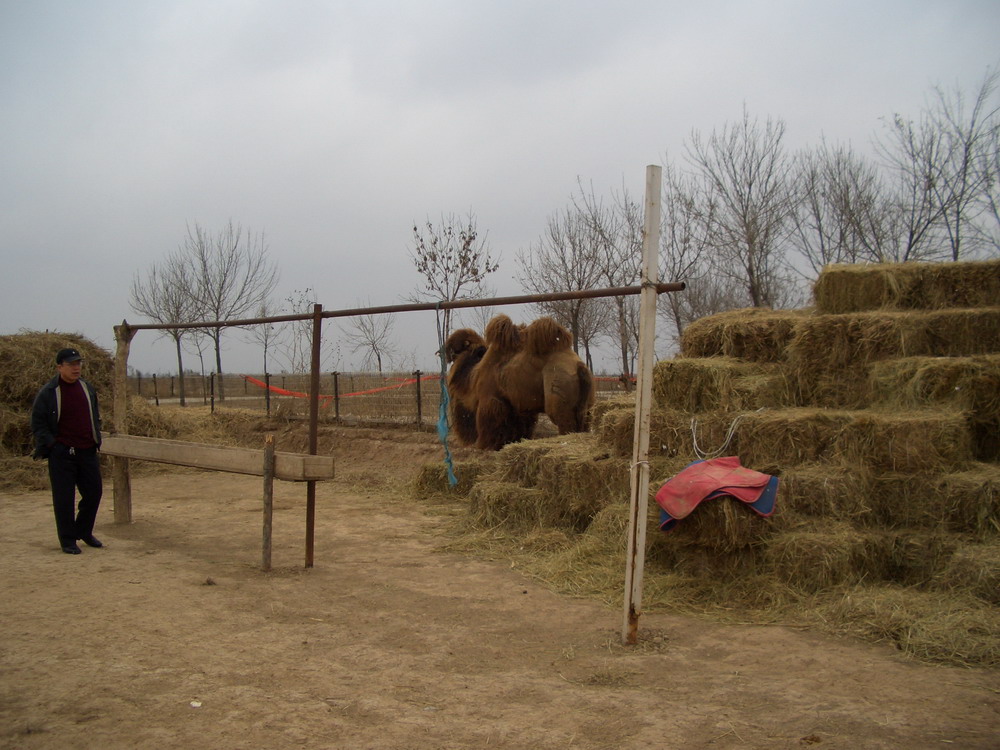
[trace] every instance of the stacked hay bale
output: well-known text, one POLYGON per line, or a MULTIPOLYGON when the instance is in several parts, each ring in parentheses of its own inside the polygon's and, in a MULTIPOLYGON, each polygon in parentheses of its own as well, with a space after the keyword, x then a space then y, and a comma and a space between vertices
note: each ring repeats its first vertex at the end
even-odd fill
MULTIPOLYGON (((924 658, 972 664, 1000 664, 1000 377, 1000 261, 967 263, 830 266, 815 285, 816 308, 803 311, 741 310, 693 322, 683 335, 681 356, 656 365, 650 443, 652 491, 691 461, 706 454, 739 455, 742 465, 782 477, 777 512, 769 519, 758 518, 740 503, 720 499, 707 503, 665 535, 650 513, 644 606, 736 612, 744 619, 802 619, 876 639, 887 639, 924 658)), ((473 511, 482 524, 506 523, 512 496, 538 510, 525 514, 533 523, 559 523, 580 532, 572 545, 538 567, 552 581, 578 552, 600 548, 620 570, 625 530, 609 517, 624 518, 635 415, 633 402, 602 402, 594 415, 594 434, 573 439, 573 458, 547 445, 510 446, 498 458, 501 468, 471 490, 473 511), (580 465, 600 456, 611 474, 586 486, 540 479, 558 473, 550 464, 567 465, 567 473, 586 476, 580 465), (515 481, 487 513, 481 508, 504 474, 515 481), (617 535, 599 545, 592 537, 599 532, 617 535)))
POLYGON ((60 349, 71 347, 80 351, 86 361, 84 377, 97 388, 102 412, 110 409, 113 359, 109 353, 81 335, 71 333, 23 331, 17 334, 0 336, 0 359, 3 363, 0 373, 0 489, 31 490, 48 488, 48 482, 45 462, 32 462, 33 438, 30 428, 30 411, 39 388, 56 374, 55 355, 60 349))

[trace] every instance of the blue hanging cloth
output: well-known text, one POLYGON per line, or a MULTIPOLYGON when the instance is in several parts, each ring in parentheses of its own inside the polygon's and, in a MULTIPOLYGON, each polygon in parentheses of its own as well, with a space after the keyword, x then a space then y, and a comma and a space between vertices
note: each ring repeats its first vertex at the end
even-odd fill
POLYGON ((444 448, 446 465, 449 485, 454 487, 459 482, 454 472, 452 456, 447 441, 449 430, 448 412, 449 400, 449 394, 447 388, 447 365, 445 351, 444 332, 440 316, 440 307, 436 307, 437 329, 441 372, 440 381, 441 392, 437 430, 438 436, 444 448))

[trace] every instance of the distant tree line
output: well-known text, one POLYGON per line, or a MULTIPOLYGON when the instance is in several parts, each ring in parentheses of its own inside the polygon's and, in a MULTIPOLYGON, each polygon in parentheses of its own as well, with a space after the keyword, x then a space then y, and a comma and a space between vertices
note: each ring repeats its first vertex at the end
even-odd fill
MULTIPOLYGON (((794 152, 786 146, 784 121, 754 116, 744 107, 741 117, 707 134, 694 130, 684 144, 680 162, 664 157, 659 273, 662 280, 688 282, 685 293, 661 295, 659 309, 668 342, 676 343, 688 323, 705 315, 741 307, 794 307, 806 302, 808 285, 826 264, 974 259, 1000 256, 1000 107, 996 101, 1000 69, 989 70, 971 99, 959 89, 935 88, 915 119, 894 113, 874 137, 872 155, 862 154, 849 144, 823 143, 794 152)), ((215 234, 195 224, 178 250, 133 279, 130 302, 133 311, 161 324, 267 317, 312 311, 316 295, 312 289, 296 290, 277 305, 272 299, 279 273, 267 256, 265 237, 230 223, 215 234)), ((623 187, 601 196, 581 180, 566 206, 550 214, 540 238, 516 252, 516 277, 526 295, 638 284, 643 234, 642 200, 623 187)), ((442 214, 439 221, 413 222, 410 257, 421 280, 408 301, 453 301, 494 296, 486 280, 501 267, 471 210, 464 215, 442 214)), ((599 346, 612 345, 623 374, 630 374, 638 347, 638 297, 543 302, 536 306, 572 331, 577 349, 593 369, 593 351, 599 346)), ((284 372, 307 372, 311 359, 312 322, 306 321, 252 325, 243 335, 260 348, 265 374, 275 361, 284 372)), ((362 354, 367 369, 399 368, 391 315, 363 315, 344 319, 341 339, 353 354, 362 354)), ((205 356, 214 354, 215 372, 222 373, 222 328, 166 329, 175 346, 178 372, 184 371, 183 353, 196 355, 205 374, 205 356)), ((321 369, 337 367, 341 350, 328 339, 323 342, 321 369)), ((443 337, 452 329, 452 310, 441 310, 438 323, 443 337)), ((470 312, 481 330, 493 311, 477 307, 470 312)))
MULTIPOLYGON (((971 99, 959 89, 937 88, 915 120, 894 113, 874 139, 874 156, 864 156, 849 145, 827 143, 792 153, 785 144, 785 124, 778 119, 752 117, 745 107, 741 118, 707 134, 694 130, 685 144, 680 164, 665 158, 660 253, 660 278, 688 282, 685 293, 661 295, 659 308, 670 339, 676 342, 687 323, 704 315, 741 307, 791 307, 806 302, 806 286, 826 264, 958 260, 996 257, 1000 252, 1000 111, 997 101, 998 69, 991 69, 971 99)), ((602 199, 581 184, 567 207, 550 216, 543 236, 517 254, 518 280, 528 293, 637 284, 643 221, 640 201, 623 188, 602 199)), ((619 299, 548 302, 538 305, 570 329, 590 365, 591 351, 597 341, 611 342, 619 353, 623 373, 630 373, 638 342, 637 297, 619 299)))

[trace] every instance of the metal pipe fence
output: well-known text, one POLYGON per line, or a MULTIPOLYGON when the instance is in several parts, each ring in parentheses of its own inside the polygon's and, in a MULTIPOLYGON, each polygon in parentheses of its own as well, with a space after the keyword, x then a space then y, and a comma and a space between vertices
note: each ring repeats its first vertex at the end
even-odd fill
MULTIPOLYGON (((319 414, 322 422, 387 423, 431 425, 438 421, 441 396, 441 377, 439 372, 334 372, 321 374, 319 384, 319 414)), ((184 382, 186 406, 210 406, 214 409, 247 409, 288 416, 308 416, 309 410, 310 373, 296 374, 240 375, 235 374, 209 375, 186 374, 184 382)), ((159 406, 179 406, 179 384, 177 376, 130 376, 127 380, 128 392, 159 406)), ((620 377, 595 377, 598 399, 626 392, 626 385, 620 377)))

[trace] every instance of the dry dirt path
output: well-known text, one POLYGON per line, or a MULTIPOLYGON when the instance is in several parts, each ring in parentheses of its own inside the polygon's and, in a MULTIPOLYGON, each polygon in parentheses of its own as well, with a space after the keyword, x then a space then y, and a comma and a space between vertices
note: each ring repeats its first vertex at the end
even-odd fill
POLYGON ((365 491, 339 480, 319 485, 315 568, 303 570, 304 487, 279 482, 276 493, 274 572, 260 573, 260 479, 180 470, 134 478, 134 524, 113 525, 110 488, 96 528, 107 547, 70 557, 58 551, 47 493, 0 496, 0 748, 195 748, 713 748, 998 748, 1000 733, 1000 677, 997 672, 928 666, 907 660, 891 650, 779 627, 722 626, 669 615, 644 614, 641 645, 629 650, 618 645, 620 613, 595 603, 560 597, 501 563, 434 551, 441 519, 415 508, 401 492, 365 491))

